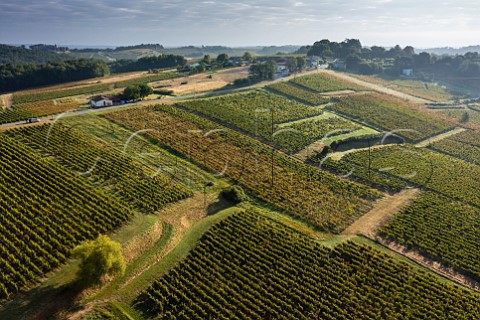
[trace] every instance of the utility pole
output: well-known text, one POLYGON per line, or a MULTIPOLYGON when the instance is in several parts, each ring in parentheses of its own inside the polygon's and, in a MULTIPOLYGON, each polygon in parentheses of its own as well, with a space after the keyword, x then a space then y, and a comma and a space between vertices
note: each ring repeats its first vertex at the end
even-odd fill
POLYGON ((371 147, 370 138, 367 139, 368 143, 368 178, 370 185, 371 183, 371 147))
MULTIPOLYGON (((273 190, 274 180, 274 153, 275 149, 272 145, 271 162, 271 187, 273 190)), ((272 107, 271 112, 271 127, 272 143, 273 143, 274 125, 274 112, 272 107)))

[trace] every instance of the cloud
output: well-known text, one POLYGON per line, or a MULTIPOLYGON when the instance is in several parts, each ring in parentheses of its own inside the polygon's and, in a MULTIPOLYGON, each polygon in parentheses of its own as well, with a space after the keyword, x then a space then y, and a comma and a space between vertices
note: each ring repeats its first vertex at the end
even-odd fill
POLYGON ((286 0, 208 0, 202 1, 188 0, 51 0, 46 2, 35 0, 1 0, 0 5, 0 42, 20 43, 31 42, 79 43, 79 41, 89 41, 93 44, 97 43, 118 44, 145 42, 159 42, 172 45, 185 44, 208 44, 214 42, 221 44, 271 44, 275 41, 285 43, 311 43, 322 38, 342 40, 348 37, 355 37, 379 44, 396 43, 392 35, 404 34, 411 37, 411 43, 436 40, 456 42, 457 38, 442 39, 442 34, 448 31, 449 35, 457 33, 461 39, 477 39, 473 34, 480 29, 480 23, 477 18, 480 14, 480 7, 475 0, 442 1, 426 0, 286 0), (413 31, 422 31, 417 38, 411 35, 413 31), (420 35, 429 34, 429 39, 420 35))

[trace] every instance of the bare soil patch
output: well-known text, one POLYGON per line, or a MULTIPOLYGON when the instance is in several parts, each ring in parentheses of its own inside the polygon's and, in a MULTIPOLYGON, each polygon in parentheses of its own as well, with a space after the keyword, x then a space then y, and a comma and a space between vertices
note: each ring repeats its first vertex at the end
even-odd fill
POLYGON ((0 104, 1 110, 7 109, 11 107, 13 104, 13 94, 9 93, 9 94, 0 95, 0 104))
POLYGON ((170 80, 166 80, 153 83, 153 87, 161 87, 165 89, 172 90, 174 94, 178 95, 202 92, 216 90, 220 89, 228 85, 233 83, 234 80, 247 77, 248 75, 248 67, 240 67, 224 70, 210 74, 204 73, 170 80))
POLYGON ((386 195, 375 202, 373 208, 367 213, 361 217, 343 231, 342 235, 349 235, 362 234, 370 238, 375 237, 375 230, 383 225, 392 217, 408 204, 420 193, 420 189, 411 188, 407 188, 394 195, 386 195))
POLYGON ((416 144, 415 146, 418 147, 426 147, 430 144, 442 140, 459 133, 466 131, 466 129, 464 128, 456 128, 454 129, 446 132, 429 138, 416 144))

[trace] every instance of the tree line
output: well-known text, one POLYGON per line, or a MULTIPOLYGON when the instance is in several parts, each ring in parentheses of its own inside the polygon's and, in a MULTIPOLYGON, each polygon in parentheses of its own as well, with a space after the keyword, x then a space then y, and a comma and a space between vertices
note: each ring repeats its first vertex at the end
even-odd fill
POLYGON ((173 67, 182 66, 186 64, 187 60, 182 56, 170 54, 162 54, 157 56, 143 57, 137 60, 120 60, 110 63, 109 66, 112 73, 118 73, 136 71, 150 70, 157 69, 173 67))
POLYGON ((349 71, 365 74, 372 74, 385 73, 393 75, 398 75, 405 69, 414 69, 417 74, 422 73, 439 76, 446 75, 469 76, 480 76, 480 57, 478 52, 468 52, 462 55, 437 55, 424 52, 416 53, 414 48, 411 46, 402 47, 397 45, 388 49, 380 46, 364 47, 358 39, 347 39, 342 42, 335 42, 326 39, 316 42, 311 46, 305 46, 300 48, 296 53, 302 53, 308 56, 316 56, 326 59, 330 58, 343 60, 345 69, 349 71))
POLYGON ((0 92, 15 91, 34 87, 50 85, 99 77, 115 73, 135 71, 152 70, 170 67, 174 67, 186 64, 186 60, 183 56, 169 55, 159 55, 161 56, 146 57, 135 60, 121 60, 108 64, 103 61, 88 59, 71 60, 63 61, 50 62, 43 64, 22 64, 18 65, 8 64, 0 65, 0 92))
POLYGON ((0 92, 10 91, 14 91, 31 87, 42 86, 81 80, 91 78, 108 75, 110 72, 109 68, 104 61, 81 59, 79 60, 74 60, 55 62, 51 62, 44 64, 30 64, 14 65, 8 64, 4 65, 0 65, 0 92))

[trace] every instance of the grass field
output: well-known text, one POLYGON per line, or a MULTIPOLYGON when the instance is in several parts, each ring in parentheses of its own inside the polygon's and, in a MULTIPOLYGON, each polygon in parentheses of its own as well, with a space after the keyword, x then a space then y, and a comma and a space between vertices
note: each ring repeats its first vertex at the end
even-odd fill
POLYGON ((455 94, 451 93, 443 86, 436 83, 417 80, 405 79, 395 79, 386 77, 349 74, 351 76, 361 80, 384 86, 391 89, 395 90, 421 98, 437 102, 440 101, 451 100, 455 98, 455 94))

